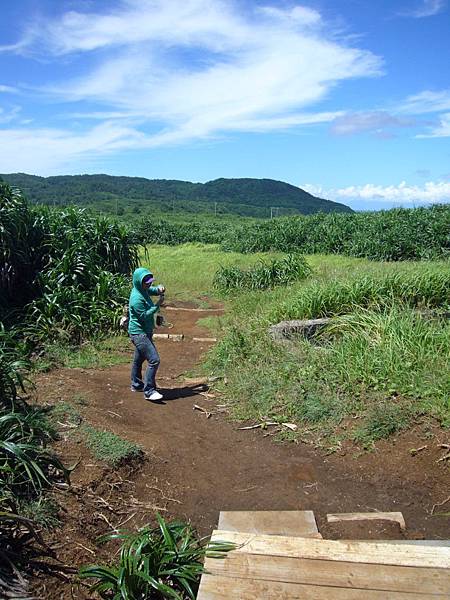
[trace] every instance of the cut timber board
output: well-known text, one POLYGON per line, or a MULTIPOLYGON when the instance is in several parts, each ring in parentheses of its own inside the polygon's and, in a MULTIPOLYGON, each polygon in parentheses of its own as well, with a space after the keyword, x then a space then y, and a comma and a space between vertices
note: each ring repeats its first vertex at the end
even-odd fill
POLYGON ((303 537, 320 539, 322 537, 318 531, 313 511, 222 511, 220 514, 218 528, 222 530, 247 533, 270 535, 303 537))
POLYGON ((296 537, 259 535, 227 531, 215 530, 212 535, 212 541, 222 540, 235 543, 237 547, 233 552, 262 555, 351 562, 362 563, 420 567, 450 568, 450 547, 445 547, 385 544, 381 542, 321 540, 296 537))
POLYGON ((376 520, 383 520, 395 522, 399 524, 402 531, 406 531, 406 525, 402 512, 371 512, 369 513, 349 513, 327 514, 327 519, 328 523, 331 523, 345 521, 353 521, 376 520))
POLYGON ((448 594, 444 595, 429 594, 421 592, 415 593, 391 592, 372 590, 367 590, 311 585, 296 584, 263 580, 243 579, 209 575, 203 574, 197 600, 439 600, 448 598, 448 594))
POLYGON ((205 571, 217 576, 244 579, 266 580, 274 582, 367 590, 390 591, 413 593, 441 594, 450 593, 450 570, 433 568, 405 567, 379 564, 353 563, 348 562, 246 554, 231 551, 225 559, 206 558, 205 571))

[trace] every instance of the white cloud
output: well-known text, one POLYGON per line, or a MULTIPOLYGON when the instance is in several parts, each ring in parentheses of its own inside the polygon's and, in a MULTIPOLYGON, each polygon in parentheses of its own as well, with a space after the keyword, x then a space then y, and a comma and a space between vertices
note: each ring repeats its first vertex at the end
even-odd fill
POLYGON ((445 113, 440 115, 439 124, 431 129, 429 133, 420 134, 415 137, 420 138, 431 138, 446 137, 450 137, 450 113, 445 113))
POLYGON ((153 42, 168 48, 179 45, 199 47, 207 46, 216 51, 223 51, 229 48, 234 49, 250 31, 246 22, 232 9, 232 4, 221 0, 124 0, 115 3, 117 8, 113 8, 106 14, 72 11, 64 13, 59 20, 51 20, 43 19, 28 28, 18 47, 22 49, 44 52, 44 47, 54 55, 90 51, 102 48, 126 46, 147 42, 153 42))
POLYGON ((435 91, 426 90, 418 94, 409 96, 402 104, 399 109, 400 112, 411 114, 423 114, 450 110, 450 89, 447 90, 435 91))
POLYGON ((6 109, 0 107, 0 124, 5 124, 15 120, 21 111, 21 107, 19 106, 15 106, 5 110, 6 109))
MULTIPOLYGON (((210 136, 208 131, 199 132, 195 121, 189 122, 177 129, 163 129, 157 133, 146 135, 130 124, 126 125, 115 120, 109 120, 87 130, 78 132, 52 128, 30 128, 0 129, 0 162, 3 172, 11 172, 22 171, 49 175, 60 173, 62 169, 73 171, 73 162, 84 161, 92 163, 103 156, 121 151, 159 147, 176 144, 195 138, 207 140, 210 136)), ((334 119, 339 113, 318 113, 316 114, 295 114, 274 120, 254 119, 243 120, 238 124, 240 129, 244 131, 263 132, 274 128, 281 129, 302 125, 328 122, 334 119)), ((12 120, 0 110, 0 123, 12 120)))
POLYGON ((344 188, 334 189, 324 189, 321 185, 307 184, 302 184, 300 187, 315 195, 337 201, 341 201, 357 199, 368 202, 373 201, 377 201, 386 202, 386 204, 420 204, 441 203, 450 202, 450 182, 441 181, 433 182, 428 182, 421 186, 409 185, 404 181, 397 185, 383 186, 369 183, 361 186, 349 186, 344 188))
POLYGON ((406 11, 399 13, 400 16, 404 16, 416 18, 421 18, 433 16, 441 12, 445 9, 447 4, 446 0, 422 0, 417 3, 415 7, 406 11))
POLYGON ((315 10, 308 7, 300 6, 296 6, 290 9, 283 9, 267 6, 259 8, 259 12, 275 19, 278 19, 286 23, 290 22, 292 26, 299 26, 304 27, 315 26, 321 23, 321 15, 315 10))
POLYGON ((0 85, 0 93, 16 93, 18 92, 17 88, 11 86, 5 85, 0 85))
POLYGON ((14 172, 18 170, 49 175, 60 173, 62 168, 71 168, 72 161, 84 158, 93 161, 99 156, 125 149, 140 147, 145 137, 141 133, 129 127, 118 126, 114 123, 105 122, 84 133, 69 132, 65 130, 30 128, 0 129, 0 162, 3 172, 14 172))
POLYGON ((363 132, 368 132, 377 135, 388 135, 391 129, 395 128, 412 126, 414 123, 409 119, 400 118, 385 111, 371 111, 348 113, 338 117, 332 124, 330 129, 333 134, 338 135, 351 135, 363 132))
POLYGON ((57 62, 74 53, 78 61, 87 59, 94 50, 95 67, 89 66, 88 74, 69 81, 48 83, 43 90, 52 100, 63 102, 90 102, 89 117, 122 120, 127 127, 130 119, 143 131, 156 131, 150 141, 147 135, 142 136, 142 146, 179 143, 235 131, 268 131, 331 121, 342 113, 316 113, 310 109, 327 96, 334 87, 347 79, 380 75, 382 60, 370 52, 351 46, 345 40, 338 41, 335 34, 322 20, 318 12, 301 5, 294 6, 288 10, 268 6, 248 12, 239 9, 238 4, 221 0, 125 0, 105 14, 68 12, 56 20, 44 20, 28 30, 17 46, 23 52, 44 54, 57 62))

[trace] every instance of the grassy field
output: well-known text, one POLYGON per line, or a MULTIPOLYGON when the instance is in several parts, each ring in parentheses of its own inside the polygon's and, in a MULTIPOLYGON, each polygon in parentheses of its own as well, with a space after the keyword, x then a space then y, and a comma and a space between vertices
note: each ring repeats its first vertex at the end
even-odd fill
POLYGON ((271 259, 283 257, 282 253, 258 253, 250 255, 245 255, 238 253, 226 253, 222 251, 215 245, 191 244, 176 246, 149 246, 140 256, 142 266, 148 267, 154 273, 157 283, 163 283, 167 289, 167 299, 176 298, 182 300, 193 300, 200 304, 204 302, 203 297, 207 296, 213 299, 219 299, 220 295, 213 290, 213 280, 215 273, 220 266, 227 266, 236 265, 242 267, 247 267, 253 265, 262 259, 271 259))
POLYGON ((445 426, 450 426, 450 323, 440 315, 447 309, 450 296, 450 266, 444 261, 388 263, 338 256, 313 255, 305 257, 312 269, 311 275, 303 281, 262 291, 234 290, 232 294, 222 296, 212 288, 214 274, 220 266, 252 267, 259 259, 270 260, 284 255, 277 254, 249 255, 222 252, 215 246, 185 245, 172 248, 150 246, 148 259, 144 261, 168 287, 168 297, 204 301, 206 296, 224 301, 226 314, 218 320, 209 319, 207 323, 221 339, 209 355, 205 368, 217 375, 223 375, 228 383, 220 387, 236 419, 292 421, 298 424, 300 437, 323 438, 331 448, 347 437, 368 448, 374 441, 407 427, 417 418, 432 417, 445 426), (312 343, 303 339, 287 347, 271 343, 267 334, 268 325, 286 319, 324 316, 333 317, 332 325, 312 343))

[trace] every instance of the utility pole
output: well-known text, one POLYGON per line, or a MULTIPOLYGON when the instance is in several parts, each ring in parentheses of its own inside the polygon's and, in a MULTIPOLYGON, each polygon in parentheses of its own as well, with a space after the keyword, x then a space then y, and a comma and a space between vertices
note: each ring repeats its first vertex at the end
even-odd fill
POLYGON ((118 214, 118 197, 116 197, 116 217, 118 214))
POLYGON ((216 218, 217 215, 217 202, 214 202, 214 214, 216 218))

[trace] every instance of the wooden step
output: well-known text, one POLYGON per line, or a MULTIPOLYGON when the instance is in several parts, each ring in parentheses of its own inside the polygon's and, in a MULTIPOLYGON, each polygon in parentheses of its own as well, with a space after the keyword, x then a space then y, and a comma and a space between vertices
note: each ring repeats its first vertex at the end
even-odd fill
POLYGON ((313 511, 221 511, 219 518, 218 530, 265 535, 275 535, 299 537, 316 538, 320 539, 322 537, 318 530, 315 518, 313 511))
POLYGON ((411 593, 438 594, 450 593, 450 569, 396 566, 381 564, 355 563, 340 561, 259 555, 231 552, 225 560, 208 558, 205 562, 206 570, 216 576, 238 579, 249 579, 273 581, 273 582, 353 589, 411 593))
POLYGON ((232 552, 241 553, 274 556, 283 556, 321 560, 331 560, 351 562, 419 567, 432 567, 450 569, 450 547, 443 547, 402 544, 387 544, 380 542, 329 540, 311 539, 298 537, 259 535, 237 532, 215 530, 210 538, 214 541, 221 540, 236 543, 236 549, 232 552))
POLYGON ((444 600, 449 598, 448 594, 442 595, 429 594, 421 592, 415 593, 407 593, 392 591, 388 592, 375 590, 342 588, 324 586, 296 584, 263 580, 242 579, 207 575, 203 575, 198 595, 196 600, 444 600))

